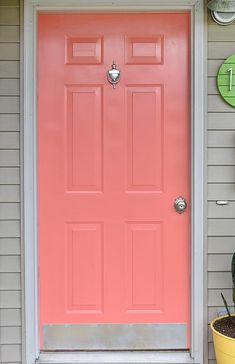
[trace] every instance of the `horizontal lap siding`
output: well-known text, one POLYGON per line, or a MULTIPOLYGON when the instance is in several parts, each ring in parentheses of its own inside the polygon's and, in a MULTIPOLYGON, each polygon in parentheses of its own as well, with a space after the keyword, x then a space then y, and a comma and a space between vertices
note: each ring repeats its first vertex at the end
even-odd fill
POLYGON ((20 17, 19 0, 0 0, 0 355, 1 363, 17 363, 21 362, 21 277, 20 238, 20 135, 20 128, 19 124, 20 116, 20 42, 20 17))
MULTIPOLYGON (((216 76, 221 63, 228 57, 235 52, 235 25, 224 27, 216 25, 209 16, 208 25, 208 324, 213 318, 217 316, 217 309, 223 306, 219 292, 223 292, 227 299, 230 306, 232 306, 231 289, 232 283, 230 270, 232 253, 235 251, 235 109, 225 103, 219 95, 216 83, 216 76), (228 200, 229 204, 225 206, 220 206, 216 205, 216 200, 228 200)), ((209 364, 215 364, 215 356, 211 332, 209 329, 208 334, 209 339, 208 348, 209 364)))

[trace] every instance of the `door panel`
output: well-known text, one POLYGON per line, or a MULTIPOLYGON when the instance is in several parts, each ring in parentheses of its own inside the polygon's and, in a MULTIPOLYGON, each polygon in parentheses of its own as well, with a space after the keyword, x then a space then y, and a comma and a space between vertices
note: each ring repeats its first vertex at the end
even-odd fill
POLYGON ((162 223, 144 223, 139 222, 126 224, 126 279, 127 307, 128 313, 135 314, 140 313, 147 314, 160 313, 163 308, 163 290, 162 267, 162 223))
MULTIPOLYGON (((53 334, 53 325, 57 325, 58 330, 65 325, 72 324, 71 333, 77 332, 75 326, 113 324, 125 326, 131 336, 133 323, 139 332, 154 324, 148 335, 160 329, 155 325, 179 325, 180 343, 169 342, 167 348, 189 348, 190 277, 190 213, 188 208, 184 214, 177 214, 173 206, 175 198, 182 194, 189 203, 190 193, 190 159, 189 146, 190 134, 189 55, 190 17, 188 13, 130 14, 49 14, 41 13, 38 21, 38 166, 40 307, 40 326, 42 335, 53 334), (115 90, 107 80, 107 73, 114 60, 122 73, 115 90)), ((58 345, 42 339, 42 350, 58 345)), ((163 348, 155 342, 151 341, 148 348, 163 348)), ((126 348, 138 348, 136 342, 126 348)), ((101 328, 94 331, 101 334, 105 329, 101 328)), ((63 349, 70 348, 65 342, 63 349)), ((97 348, 108 346, 107 342, 97 348)))
POLYGON ((162 190, 162 132, 162 88, 159 86, 145 86, 140 87, 128 87, 126 91, 127 134, 127 166, 126 173, 128 177, 128 182, 127 191, 153 191, 157 192, 162 190), (148 124, 146 129, 146 123, 142 121, 147 120, 148 124))
POLYGON ((65 97, 67 101, 66 110, 67 158, 66 163, 67 167, 68 191, 72 191, 81 192, 86 191, 88 192, 101 191, 102 187, 102 101, 102 88, 98 86, 94 87, 70 86, 66 88, 66 93, 65 97))
POLYGON ((101 313, 103 309, 103 267, 103 228, 102 224, 96 223, 92 224, 86 223, 75 224, 68 224, 67 236, 68 252, 67 259, 69 263, 68 270, 68 298, 67 307, 69 311, 83 314, 86 311, 90 313, 101 313))

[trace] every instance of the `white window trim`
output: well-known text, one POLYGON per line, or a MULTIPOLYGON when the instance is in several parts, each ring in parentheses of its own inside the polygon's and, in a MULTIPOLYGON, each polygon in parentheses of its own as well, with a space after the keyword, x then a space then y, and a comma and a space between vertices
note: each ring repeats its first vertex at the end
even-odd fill
POLYGON ((25 0, 24 7, 24 132, 23 137, 24 147, 23 156, 24 172, 23 176, 24 188, 24 244, 23 248, 24 258, 24 282, 23 351, 23 363, 32 364, 37 360, 43 363, 153 363, 203 364, 204 345, 206 346, 206 332, 207 328, 205 299, 206 295, 204 256, 205 206, 204 198, 205 190, 205 141, 204 132, 206 76, 205 57, 205 36, 204 4, 203 0, 66 0, 25 0), (36 54, 37 48, 36 15, 38 10, 53 11, 125 11, 176 11, 185 9, 190 10, 192 22, 191 91, 192 109, 191 113, 192 127, 192 136, 191 140, 192 150, 192 192, 191 196, 192 212, 191 228, 192 232, 192 259, 191 264, 192 268, 191 293, 192 349, 190 355, 186 353, 138 352, 70 353, 59 354, 57 353, 39 354, 38 319, 38 274, 37 239, 37 200, 36 115, 37 106, 36 99, 36 54))

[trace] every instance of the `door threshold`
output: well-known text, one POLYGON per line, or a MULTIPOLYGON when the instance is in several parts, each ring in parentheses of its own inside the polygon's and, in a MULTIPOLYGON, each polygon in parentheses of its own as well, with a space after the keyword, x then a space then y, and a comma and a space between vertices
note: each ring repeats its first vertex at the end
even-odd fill
POLYGON ((89 352, 81 351, 79 352, 46 352, 40 354, 39 358, 35 363, 42 364, 52 364, 50 363, 59 364, 113 364, 136 364, 134 363, 143 364, 188 364, 190 363, 197 364, 191 357, 189 352, 178 352, 168 351, 164 352, 154 351, 109 351, 103 352, 99 351, 95 351, 89 352))

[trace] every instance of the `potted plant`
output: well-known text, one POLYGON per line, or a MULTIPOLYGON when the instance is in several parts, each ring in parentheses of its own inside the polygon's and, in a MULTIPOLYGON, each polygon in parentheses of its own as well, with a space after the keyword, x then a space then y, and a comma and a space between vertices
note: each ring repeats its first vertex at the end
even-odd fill
MULTIPOLYGON (((227 312, 227 316, 222 316, 215 319, 211 322, 211 327, 213 334, 214 345, 217 364, 235 364, 235 314, 231 314, 227 303, 222 293, 221 294, 227 312)), ((232 297, 235 308, 235 254, 234 252, 232 259, 231 269, 233 286, 232 291, 232 297)))

